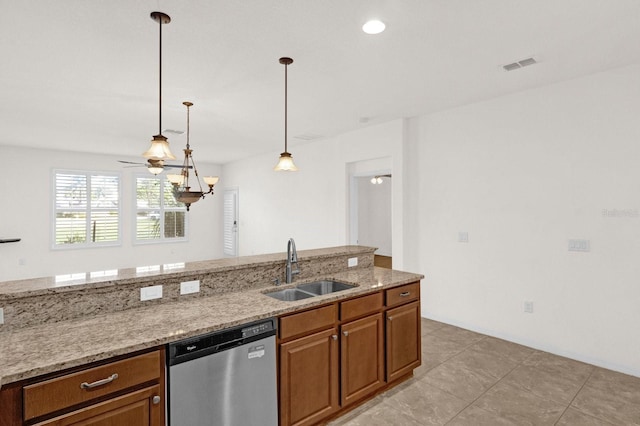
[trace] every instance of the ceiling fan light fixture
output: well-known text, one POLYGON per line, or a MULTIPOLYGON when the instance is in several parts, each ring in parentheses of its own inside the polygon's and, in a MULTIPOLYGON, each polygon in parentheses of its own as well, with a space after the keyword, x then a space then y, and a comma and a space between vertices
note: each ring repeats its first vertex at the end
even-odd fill
POLYGON ((170 150, 168 141, 166 137, 160 134, 154 136, 149 149, 142 154, 144 157, 150 160, 164 160, 169 159, 173 160, 177 158, 172 154, 170 150))

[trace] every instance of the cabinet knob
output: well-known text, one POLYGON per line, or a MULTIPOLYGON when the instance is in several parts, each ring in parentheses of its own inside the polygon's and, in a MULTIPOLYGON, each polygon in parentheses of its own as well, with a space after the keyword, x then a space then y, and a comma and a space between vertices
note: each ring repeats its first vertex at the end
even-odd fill
POLYGON ((392 321, 392 318, 394 317, 390 316, 388 318, 389 321, 392 321))
POLYGON ((349 335, 348 331, 343 331, 343 334, 345 337, 349 335))
POLYGON ((161 400, 160 396, 156 395, 152 397, 152 403, 155 405, 159 404, 161 400))
POLYGON ((337 340, 338 336, 334 334, 334 335, 331 336, 333 340, 337 340))

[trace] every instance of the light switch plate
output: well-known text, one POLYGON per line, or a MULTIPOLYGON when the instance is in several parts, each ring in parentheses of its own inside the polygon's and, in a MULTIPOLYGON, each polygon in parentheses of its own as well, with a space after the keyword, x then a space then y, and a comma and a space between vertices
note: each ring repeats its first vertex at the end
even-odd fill
POLYGON ((140 300, 145 301, 155 299, 162 298, 162 285, 158 285, 154 286, 144 287, 140 289, 140 300))
POLYGON ((200 281, 198 280, 195 280, 191 281, 181 282, 180 289, 180 294, 183 295, 187 294, 198 293, 200 290, 200 281))
POLYGON ((358 259, 357 257, 353 257, 348 259, 348 267, 353 267, 358 265, 358 259))

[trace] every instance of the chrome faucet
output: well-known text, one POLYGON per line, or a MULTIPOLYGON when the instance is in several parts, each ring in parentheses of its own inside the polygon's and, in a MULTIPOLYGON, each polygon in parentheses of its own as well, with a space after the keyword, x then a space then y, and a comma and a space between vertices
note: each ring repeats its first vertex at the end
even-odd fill
POLYGON ((291 283, 293 275, 296 275, 300 273, 300 271, 298 263, 297 252, 294 239, 290 238, 287 245, 287 258, 285 270, 285 283, 291 283), (293 269, 293 264, 295 264, 295 269, 293 269))

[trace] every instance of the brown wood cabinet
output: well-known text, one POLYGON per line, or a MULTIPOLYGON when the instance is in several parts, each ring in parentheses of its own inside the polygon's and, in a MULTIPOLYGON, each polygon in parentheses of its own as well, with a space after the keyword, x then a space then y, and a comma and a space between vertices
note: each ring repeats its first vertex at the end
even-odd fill
POLYGON ((280 345, 280 423, 287 425, 311 425, 332 414, 339 409, 339 374, 337 329, 332 328, 304 337, 296 339, 280 345))
POLYGON ((79 425, 106 426, 110 425, 145 426, 163 426, 165 420, 164 397, 164 348, 128 357, 120 357, 110 362, 97 363, 84 368, 80 367, 66 372, 49 375, 41 379, 35 379, 12 385, 0 400, 3 409, 8 406, 13 407, 10 418, 4 418, 0 424, 4 426, 33 425, 46 425, 50 426, 79 425))
POLYGON ((419 282, 401 286, 339 301, 320 307, 282 316, 279 320, 279 383, 280 424, 301 426, 318 424, 395 385, 411 375, 412 370, 421 364, 419 282))
POLYGON ((388 384, 410 373, 421 364, 421 326, 420 303, 420 282, 415 282, 385 290, 385 304, 387 308, 385 313, 386 361, 386 377, 388 384))
POLYGON ((378 313, 361 319, 350 322, 341 326, 341 403, 342 407, 365 397, 384 385, 384 340, 382 314, 378 313))

